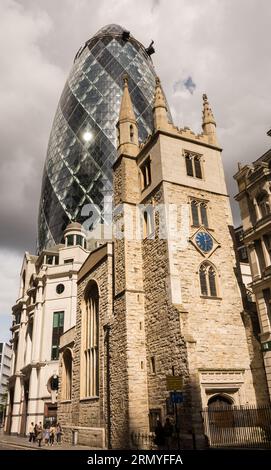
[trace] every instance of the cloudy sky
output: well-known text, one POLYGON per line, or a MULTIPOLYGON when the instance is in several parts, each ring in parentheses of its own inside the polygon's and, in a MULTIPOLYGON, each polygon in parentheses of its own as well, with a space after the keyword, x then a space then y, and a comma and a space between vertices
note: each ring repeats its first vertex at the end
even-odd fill
MULTIPOLYGON (((19 274, 24 251, 34 251, 36 243, 37 218, 42 172, 50 129, 59 98, 77 49, 101 27, 110 23, 117 23, 130 30, 133 35, 147 47, 153 39, 156 52, 152 57, 158 74, 163 84, 175 123, 178 127, 187 125, 196 131, 200 131, 202 92, 207 93, 216 118, 220 143, 224 149, 223 156, 228 187, 231 197, 237 192, 233 178, 238 162, 251 162, 271 147, 271 139, 265 135, 271 127, 271 74, 270 47, 271 2, 264 0, 32 0, 0 0, 0 228, 0 341, 9 339, 10 312, 18 293, 19 274)), ((232 200, 235 223, 239 223, 238 209, 232 200)))

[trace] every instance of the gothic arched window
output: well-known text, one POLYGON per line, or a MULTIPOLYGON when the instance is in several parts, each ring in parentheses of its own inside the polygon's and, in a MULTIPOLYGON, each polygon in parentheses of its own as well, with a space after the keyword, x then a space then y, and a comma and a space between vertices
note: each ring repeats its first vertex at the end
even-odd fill
POLYGON ((130 140, 133 144, 134 140, 134 130, 133 125, 130 125, 130 140))
POLYGON ((85 298, 82 311, 82 376, 81 389, 83 397, 91 397, 98 396, 99 386, 98 366, 99 360, 98 348, 99 344, 99 294, 96 282, 92 281, 86 290, 85 298))
POLYGON ((202 296, 213 297, 217 297, 217 274, 213 266, 208 262, 203 262, 200 267, 199 272, 200 287, 201 293, 202 296))
POLYGON ((63 354, 63 366, 62 385, 62 389, 63 399, 66 400, 71 400, 72 382, 72 355, 70 349, 66 349, 63 354))

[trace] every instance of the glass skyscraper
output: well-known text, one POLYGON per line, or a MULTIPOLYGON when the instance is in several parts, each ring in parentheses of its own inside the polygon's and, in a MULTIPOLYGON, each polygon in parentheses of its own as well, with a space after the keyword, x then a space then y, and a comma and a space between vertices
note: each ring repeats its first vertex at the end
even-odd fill
POLYGON ((150 56, 150 48, 146 49, 122 27, 113 24, 104 27, 77 52, 72 69, 61 96, 52 127, 44 170, 40 202, 39 219, 38 251, 61 242, 64 230, 71 219, 83 223, 86 217, 81 214, 83 206, 93 203, 99 207, 98 211, 103 219, 103 197, 112 193, 112 165, 116 158, 116 128, 122 95, 124 74, 128 74, 129 88, 139 129, 139 138, 142 143, 153 130, 152 106, 155 86, 155 71, 150 56))

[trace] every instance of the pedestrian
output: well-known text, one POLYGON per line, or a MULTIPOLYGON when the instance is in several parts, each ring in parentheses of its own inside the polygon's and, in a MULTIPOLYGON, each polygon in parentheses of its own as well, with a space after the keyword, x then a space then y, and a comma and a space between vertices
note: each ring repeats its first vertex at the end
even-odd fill
POLYGON ((32 442, 36 442, 37 438, 38 430, 38 424, 36 423, 34 427, 34 441, 32 442))
POLYGON ((155 430, 155 434, 154 443, 159 447, 157 448, 161 448, 163 447, 165 442, 164 429, 160 419, 158 419, 156 425, 155 430))
POLYGON ((166 418, 166 421, 164 427, 165 445, 166 449, 171 449, 172 445, 172 439, 173 431, 174 431, 172 423, 171 423, 169 418, 166 418))
POLYGON ((34 425, 34 424, 32 421, 29 427, 29 442, 35 441, 34 425))
POLYGON ((44 437, 45 445, 47 446, 49 445, 50 437, 50 430, 48 426, 47 426, 44 433, 44 437))
POLYGON ((62 428, 60 424, 61 423, 57 423, 56 430, 56 438, 57 444, 61 445, 59 444, 61 444, 62 428))
POLYGON ((56 432, 56 428, 54 424, 52 424, 52 426, 50 428, 50 445, 53 446, 54 444, 55 436, 56 432))
POLYGON ((43 429, 41 421, 37 427, 37 436, 38 446, 41 447, 41 443, 43 435, 43 429))

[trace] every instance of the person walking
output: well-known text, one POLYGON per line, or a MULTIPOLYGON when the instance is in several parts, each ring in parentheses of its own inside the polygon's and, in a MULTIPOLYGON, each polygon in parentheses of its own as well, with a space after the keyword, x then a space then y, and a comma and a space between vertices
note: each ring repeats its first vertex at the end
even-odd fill
POLYGON ((44 433, 44 437, 45 445, 47 446, 49 445, 50 437, 50 430, 48 426, 47 426, 44 433))
POLYGON ((172 439, 173 431, 174 431, 172 423, 171 423, 169 418, 166 418, 166 421, 164 427, 165 444, 166 450, 171 449, 172 445, 172 439))
POLYGON ((43 436, 43 429, 41 421, 37 427, 37 436, 38 446, 41 447, 41 443, 43 436))
POLYGON ((56 438, 57 446, 59 443, 59 445, 61 444, 62 428, 60 424, 61 423, 57 423, 56 430, 56 438))
POLYGON ((36 442, 37 438, 38 430, 38 424, 36 423, 34 427, 34 441, 32 442, 36 442))
POLYGON ((50 445, 53 446, 54 444, 55 436, 56 432, 56 428, 54 424, 50 427, 50 445))
POLYGON ((155 434, 154 443, 156 444, 159 449, 163 448, 165 441, 164 429, 160 419, 158 419, 156 425, 155 430, 155 434))
POLYGON ((29 427, 29 442, 33 442, 31 441, 35 442, 34 424, 32 421, 29 427))

